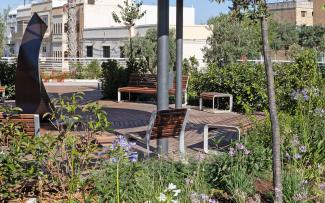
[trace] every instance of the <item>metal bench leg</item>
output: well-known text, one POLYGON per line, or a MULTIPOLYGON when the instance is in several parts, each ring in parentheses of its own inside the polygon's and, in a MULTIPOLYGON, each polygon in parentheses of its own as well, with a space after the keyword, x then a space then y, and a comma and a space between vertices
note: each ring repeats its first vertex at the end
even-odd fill
POLYGON ((207 153, 208 153, 208 133, 209 127, 210 126, 206 125, 204 127, 204 152, 207 153))
POLYGON ((180 153, 180 157, 182 161, 185 160, 185 133, 183 132, 180 133, 179 145, 180 153))
POLYGON ((202 109, 203 104, 203 100, 202 97, 200 97, 199 102, 199 110, 202 111, 203 107, 202 109))
POLYGON ((230 104, 229 111, 230 112, 232 112, 233 108, 233 97, 232 94, 229 98, 229 104, 230 102, 229 106, 230 104))
POLYGON ((35 127, 34 125, 35 131, 35 135, 36 137, 40 137, 40 119, 38 114, 35 114, 34 117, 34 123, 35 127))
POLYGON ((121 102, 121 93, 122 92, 118 91, 118 102, 121 102))
POLYGON ((129 102, 131 98, 131 93, 129 91, 129 102))
POLYGON ((2 96, 1 100, 4 104, 5 102, 5 92, 2 92, 2 96))
POLYGON ((215 98, 217 97, 213 97, 213 112, 215 113, 216 112, 215 109, 215 98))

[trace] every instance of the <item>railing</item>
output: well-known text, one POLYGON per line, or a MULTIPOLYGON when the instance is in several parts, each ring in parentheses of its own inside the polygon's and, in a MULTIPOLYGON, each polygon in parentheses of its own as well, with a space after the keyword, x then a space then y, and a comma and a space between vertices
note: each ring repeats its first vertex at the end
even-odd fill
MULTIPOLYGON (((116 60, 121 66, 126 67, 126 58, 66 58, 46 57, 40 57, 39 60, 39 65, 41 70, 48 71, 62 71, 66 72, 71 70, 72 68, 78 66, 76 65, 84 66, 88 65, 90 63, 95 60, 99 62, 99 64, 109 60, 116 60)), ((4 61, 9 63, 11 64, 16 63, 17 59, 17 57, 2 57, 1 59, 0 57, 0 61, 4 61)))

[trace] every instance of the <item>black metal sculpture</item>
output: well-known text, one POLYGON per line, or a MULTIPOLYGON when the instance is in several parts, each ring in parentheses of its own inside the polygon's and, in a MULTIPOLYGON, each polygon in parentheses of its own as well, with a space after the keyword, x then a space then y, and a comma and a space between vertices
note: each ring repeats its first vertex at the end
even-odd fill
POLYGON ((16 90, 16 106, 21 108, 23 111, 23 113, 32 114, 38 114, 42 117, 46 113, 51 111, 51 103, 43 83, 40 76, 39 67, 39 53, 42 40, 47 28, 47 26, 38 15, 34 13, 24 33, 20 48, 19 50, 18 61, 16 76, 16 82, 15 86, 16 90))

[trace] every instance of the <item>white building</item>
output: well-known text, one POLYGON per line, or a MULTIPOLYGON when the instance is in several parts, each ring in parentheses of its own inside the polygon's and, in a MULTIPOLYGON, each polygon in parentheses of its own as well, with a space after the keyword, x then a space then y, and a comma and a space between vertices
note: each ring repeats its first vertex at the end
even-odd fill
MULTIPOLYGON (((128 37, 128 33, 126 28, 123 24, 119 24, 115 22, 112 16, 113 11, 119 14, 118 4, 123 4, 123 0, 77 0, 77 16, 78 44, 78 53, 79 57, 99 58, 121 58, 121 51, 120 47, 123 46, 128 37)), ((47 24, 48 28, 43 40, 40 57, 54 57, 58 63, 62 63, 62 69, 67 69, 65 63, 63 57, 68 57, 67 26, 67 0, 46 0, 46 1, 18 7, 15 20, 16 24, 15 34, 13 35, 15 47, 13 53, 17 55, 21 40, 25 29, 30 18, 34 12, 37 12, 40 16, 47 24)), ((198 59, 202 59, 203 55, 201 50, 206 44, 206 39, 210 33, 205 25, 195 25, 195 8, 191 7, 184 7, 184 59, 194 55, 198 59)), ((141 9, 146 12, 143 18, 137 21, 134 30, 133 35, 144 36, 146 32, 149 28, 155 28, 157 23, 157 5, 143 5, 141 9)), ((169 19, 171 28, 174 28, 176 24, 176 7, 170 7, 170 14, 169 19)))

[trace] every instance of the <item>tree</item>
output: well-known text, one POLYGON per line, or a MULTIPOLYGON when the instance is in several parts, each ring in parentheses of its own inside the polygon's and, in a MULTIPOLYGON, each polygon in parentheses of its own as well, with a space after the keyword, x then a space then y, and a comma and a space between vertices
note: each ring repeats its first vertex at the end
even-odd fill
POLYGON ((6 31, 6 22, 7 16, 10 10, 10 7, 6 8, 8 9, 3 9, 2 13, 0 13, 0 57, 2 57, 4 53, 3 52, 4 49, 6 45, 5 43, 6 43, 7 36, 5 35, 6 31))
MULTIPOLYGON (((280 131, 277 112, 275 95, 274 78, 272 63, 270 55, 269 34, 268 20, 269 16, 266 0, 232 0, 232 13, 237 17, 241 19, 245 16, 247 16, 252 19, 260 21, 262 41, 262 46, 267 83, 268 103, 269 107, 271 124, 272 130, 272 141, 273 163, 273 175, 274 197, 274 202, 278 203, 282 203, 283 199, 282 191, 281 174, 281 155, 280 146, 281 142, 280 131)), ((225 0, 213 0, 220 3, 225 0)))
POLYGON ((131 58, 133 58, 132 35, 132 27, 134 27, 135 23, 135 21, 140 19, 145 15, 146 11, 141 11, 142 2, 137 3, 132 0, 130 0, 131 2, 130 4, 129 0, 125 0, 124 0, 124 8, 122 5, 118 5, 118 7, 120 10, 120 15, 117 15, 114 11, 112 14, 113 18, 116 23, 123 23, 127 28, 129 36, 129 45, 130 49, 129 56, 131 58))
POLYGON ((67 30, 68 44, 69 56, 73 58, 76 58, 77 56, 78 47, 77 34, 77 15, 76 0, 68 0, 68 32, 67 30))
POLYGON ((205 61, 209 63, 215 63, 222 64, 235 62, 243 56, 245 56, 248 58, 256 58, 260 56, 260 28, 250 19, 245 17, 241 21, 235 18, 233 18, 228 14, 223 14, 217 17, 209 19, 208 24, 212 34, 207 40, 207 46, 203 49, 205 61))
POLYGON ((317 50, 318 51, 324 51, 325 49, 325 41, 324 36, 325 32, 325 28, 321 26, 317 25, 313 26, 302 26, 298 28, 299 36, 299 45, 306 48, 313 48, 317 50))
MULTIPOLYGON (((147 30, 146 34, 143 38, 138 36, 133 39, 133 51, 132 49, 133 54, 132 55, 143 60, 144 62, 144 67, 147 71, 148 72, 152 73, 156 73, 157 61, 157 29, 153 28, 147 30)), ((175 66, 176 58, 176 33, 175 29, 171 29, 169 32, 169 54, 170 58, 169 65, 171 69, 175 66)), ((130 49, 129 45, 125 45, 126 49, 130 51, 130 49)))
POLYGON ((272 49, 276 52, 280 50, 285 50, 286 53, 289 49, 292 44, 297 44, 299 40, 298 31, 295 24, 287 23, 279 23, 272 21, 272 23, 270 23, 270 32, 272 33, 271 40, 271 45, 272 49))

